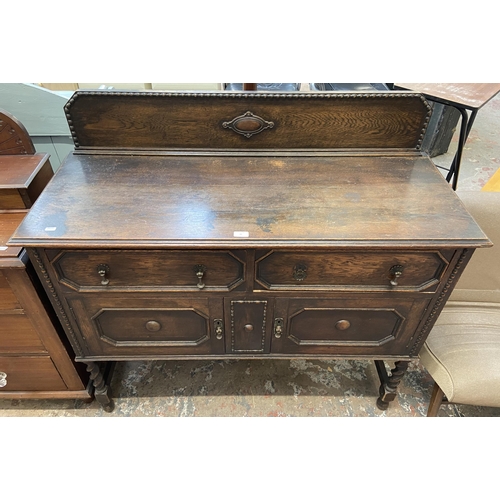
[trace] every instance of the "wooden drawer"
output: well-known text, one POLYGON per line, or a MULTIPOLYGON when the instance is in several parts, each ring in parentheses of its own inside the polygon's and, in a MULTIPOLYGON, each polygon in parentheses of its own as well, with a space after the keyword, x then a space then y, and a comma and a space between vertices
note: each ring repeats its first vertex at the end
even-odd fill
POLYGON ((380 355, 384 354, 403 355, 408 352, 409 344, 428 301, 423 299, 389 299, 352 297, 344 299, 311 299, 297 298, 276 300, 274 335, 272 339, 272 353, 315 354, 380 355), (281 321, 282 329, 277 334, 276 321, 281 321))
POLYGON ((30 155, 0 155, 0 209, 5 210, 30 208, 36 200, 46 185, 53 176, 53 171, 49 159, 49 155, 42 153, 30 155))
POLYGON ((0 312, 0 353, 4 354, 25 353, 45 353, 46 350, 39 337, 36 330, 28 317, 24 314, 22 310, 6 311, 0 312))
POLYGON ((150 290, 160 289, 173 290, 182 290, 227 291, 235 288, 244 282, 245 268, 244 252, 240 254, 243 258, 230 251, 121 251, 117 250, 103 251, 89 251, 64 251, 55 258, 53 263, 60 282, 73 289, 80 291, 99 290, 107 289, 124 291, 137 289, 150 290), (201 276, 196 275, 201 270, 201 276))
POLYGON ((136 357, 156 355, 183 354, 212 354, 224 352, 223 332, 217 332, 217 322, 223 320, 222 299, 210 299, 206 297, 184 299, 180 298, 163 298, 159 296, 129 295, 125 297, 115 294, 68 296, 68 302, 77 321, 90 355, 97 356, 106 355, 112 357, 136 357))
POLYGON ((36 356, 28 357, 0 356, 0 386, 0 393, 14 391, 55 391, 66 390, 67 388, 60 375, 49 356, 36 356))
POLYGON ((272 290, 312 290, 361 289, 365 291, 410 290, 417 291, 434 290, 447 266, 454 251, 439 252, 433 251, 398 252, 394 251, 372 252, 367 251, 351 252, 332 251, 328 252, 303 252, 275 250, 263 255, 256 263, 256 281, 262 288, 272 290), (396 271, 401 271, 401 275, 396 279, 396 271))
POLYGON ((19 190, 15 189, 0 189, 0 210, 17 209, 22 209, 26 208, 26 203, 21 194, 19 190))

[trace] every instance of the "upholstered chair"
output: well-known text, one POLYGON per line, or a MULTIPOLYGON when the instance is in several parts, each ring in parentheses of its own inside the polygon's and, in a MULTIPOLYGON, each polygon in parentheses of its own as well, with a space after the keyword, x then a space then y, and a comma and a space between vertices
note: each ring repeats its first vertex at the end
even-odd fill
POLYGON ((500 407, 500 192, 477 192, 458 192, 458 194, 467 208, 495 246, 489 248, 477 249, 419 354, 422 363, 434 380, 435 384, 428 410, 427 416, 437 416, 444 395, 448 402, 482 406, 500 407))

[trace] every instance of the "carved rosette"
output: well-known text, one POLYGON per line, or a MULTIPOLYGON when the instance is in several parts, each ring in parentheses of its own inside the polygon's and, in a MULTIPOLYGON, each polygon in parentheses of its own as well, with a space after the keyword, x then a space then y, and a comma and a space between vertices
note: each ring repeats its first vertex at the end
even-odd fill
POLYGON ((249 111, 248 111, 242 115, 236 117, 228 122, 223 122, 222 126, 248 138, 249 138, 267 129, 272 129, 274 126, 274 122, 265 120, 249 111))

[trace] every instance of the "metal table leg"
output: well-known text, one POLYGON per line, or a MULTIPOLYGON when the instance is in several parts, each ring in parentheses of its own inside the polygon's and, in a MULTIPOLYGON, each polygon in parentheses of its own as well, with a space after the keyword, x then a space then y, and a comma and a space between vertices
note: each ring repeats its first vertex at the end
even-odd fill
POLYGON ((453 106, 460 112, 462 117, 461 122, 461 127, 457 151, 452 162, 451 166, 446 178, 449 183, 453 177, 452 188, 456 191, 457 187, 463 149, 477 114, 477 110, 472 110, 470 117, 467 112, 467 110, 456 106, 453 106))

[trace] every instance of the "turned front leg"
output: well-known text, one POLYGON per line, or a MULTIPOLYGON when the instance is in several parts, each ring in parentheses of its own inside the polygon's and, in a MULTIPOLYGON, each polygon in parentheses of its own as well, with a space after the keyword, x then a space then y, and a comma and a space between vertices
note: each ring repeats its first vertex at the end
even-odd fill
POLYGON ((394 369, 391 370, 391 375, 388 374, 383 361, 375 361, 377 370, 381 383, 379 391, 379 397, 376 402, 377 407, 381 410, 386 410, 388 407, 390 402, 396 398, 397 394, 397 389, 401 381, 409 366, 409 361, 396 361, 394 369))
POLYGON ((92 381, 94 388, 94 394, 96 399, 101 405, 105 412, 112 412, 114 408, 114 403, 110 397, 110 389, 106 382, 103 372, 101 368, 98 363, 90 361, 83 361, 87 366, 87 372, 89 372, 91 381, 92 381))

